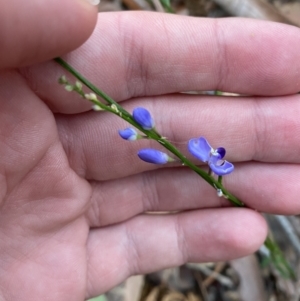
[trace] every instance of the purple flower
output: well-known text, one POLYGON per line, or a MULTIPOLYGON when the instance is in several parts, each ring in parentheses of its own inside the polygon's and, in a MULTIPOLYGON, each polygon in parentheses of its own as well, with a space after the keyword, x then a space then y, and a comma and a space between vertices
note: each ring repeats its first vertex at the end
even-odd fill
POLYGON ((149 163, 158 164, 165 164, 169 162, 173 161, 173 159, 167 155, 167 154, 155 149, 141 149, 138 153, 139 158, 144 161, 149 163))
POLYGON ((223 159, 226 152, 224 148, 222 147, 215 149, 214 150, 203 136, 199 138, 191 139, 188 144, 188 149, 190 153, 200 160, 208 164, 211 170, 217 175, 222 176, 231 173, 234 169, 234 165, 231 163, 223 159))
POLYGON ((142 107, 138 107, 133 110, 133 118, 142 128, 146 130, 150 130, 154 128, 155 124, 153 119, 149 111, 142 107))
POLYGON ((132 128, 127 128, 123 130, 119 130, 119 134, 122 138, 126 140, 131 141, 137 140, 139 135, 138 134, 136 130, 132 128))

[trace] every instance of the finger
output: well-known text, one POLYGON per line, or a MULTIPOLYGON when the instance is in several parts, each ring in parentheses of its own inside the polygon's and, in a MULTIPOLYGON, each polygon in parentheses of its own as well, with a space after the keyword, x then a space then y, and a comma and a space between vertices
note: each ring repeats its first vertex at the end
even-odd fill
MULTIPOLYGON (((228 207, 231 203, 224 198, 218 197, 216 191, 197 175, 187 168, 170 168, 157 171, 148 172, 116 180, 92 183, 93 191, 91 199, 91 205, 87 213, 87 218, 91 227, 100 227, 122 222, 147 211, 178 211, 205 208, 228 207)), ((246 206, 261 212, 276 214, 292 215, 299 214, 300 210, 299 197, 300 189, 298 184, 300 180, 300 170, 299 165, 271 164, 263 164, 252 162, 245 164, 238 164, 233 174, 224 177, 223 184, 228 190, 244 202, 246 206)))
MULTIPOLYGON (((130 112, 134 107, 143 106, 149 109, 155 120, 157 130, 175 144, 186 155, 188 139, 205 136, 214 148, 221 146, 226 148, 227 152, 226 158, 234 163, 248 161, 300 163, 300 123, 299 119, 300 111, 299 95, 276 98, 249 98, 242 100, 238 98, 216 98, 185 95, 172 95, 164 97, 149 98, 127 101, 125 106, 130 112)), ((133 142, 123 141, 118 134, 118 130, 127 126, 124 121, 108 113, 97 113, 93 112, 72 116, 59 115, 57 119, 61 139, 68 155, 71 165, 80 175, 89 179, 100 180, 114 179, 157 168, 157 165, 149 164, 138 159, 136 154, 140 148, 150 147, 162 149, 155 141, 141 140, 133 142)), ((199 164, 202 162, 194 160, 194 162, 199 164)))
MULTIPOLYGON (((112 97, 119 101, 134 97, 148 95, 155 95, 194 90, 218 90, 245 94, 264 95, 281 95, 299 92, 300 30, 295 27, 269 22, 247 19, 203 19, 154 13, 129 13, 109 13, 101 15, 91 39, 77 51, 68 56, 68 61, 72 64, 88 78, 112 97)), ((81 103, 79 97, 75 102, 71 94, 67 95, 64 91, 56 86, 57 78, 66 72, 51 63, 28 70, 31 83, 41 93, 41 97, 48 100, 58 111, 67 113, 87 110, 87 106, 81 103)))
POLYGON ((96 21, 97 10, 85 0, 65 0, 41 1, 37 0, 23 1, 12 0, 1 2, 0 19, 0 38, 2 42, 0 48, 1 53, 0 68, 16 67, 22 65, 26 65, 55 57, 70 51, 77 47, 85 41, 92 32, 94 26, 96 21))
POLYGON ((185 168, 172 168, 156 171, 146 172, 136 175, 115 180, 100 182, 92 182, 92 194, 90 203, 90 207, 86 214, 90 227, 101 227, 125 221, 135 216, 148 211, 170 211, 187 210, 203 208, 210 208, 224 206, 228 207, 230 203, 226 200, 222 198, 217 198, 215 190, 190 170, 185 168))
POLYGON ((125 223, 101 229, 92 230, 88 239, 88 256, 89 260, 88 273, 88 297, 94 296, 111 288, 131 275, 148 273, 168 267, 180 265, 186 262, 202 262, 226 260, 243 256, 256 250, 263 242, 268 231, 264 219, 257 213, 247 209, 227 208, 229 209, 219 209, 198 211, 167 216, 139 216, 125 223))

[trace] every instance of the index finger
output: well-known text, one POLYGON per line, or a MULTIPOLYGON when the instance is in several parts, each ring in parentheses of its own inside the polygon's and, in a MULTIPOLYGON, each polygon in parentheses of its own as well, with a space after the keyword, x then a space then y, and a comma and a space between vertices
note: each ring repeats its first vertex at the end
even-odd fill
MULTIPOLYGON (((87 43, 67 57, 68 61, 72 64, 88 78, 115 99, 119 101, 133 97, 163 94, 194 90, 219 90, 244 94, 259 95, 279 95, 292 94, 300 91, 300 30, 296 27, 269 22, 247 19, 232 18, 228 19, 205 19, 144 12, 101 13, 94 33, 87 43)), ((47 68, 41 67, 30 71, 37 88, 59 110, 61 105, 54 99, 64 96, 64 111, 68 111, 67 100, 74 110, 74 96, 67 96, 63 92, 53 91, 53 87, 49 87, 49 79, 55 80, 64 72, 52 63, 47 68), (45 76, 38 78, 42 72, 45 76)))

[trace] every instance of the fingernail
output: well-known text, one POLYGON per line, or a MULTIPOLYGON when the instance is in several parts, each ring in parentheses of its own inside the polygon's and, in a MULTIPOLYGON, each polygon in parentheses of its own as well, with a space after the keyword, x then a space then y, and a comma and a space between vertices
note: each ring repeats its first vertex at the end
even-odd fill
POLYGON ((100 0, 84 0, 86 1, 92 5, 96 6, 97 5, 100 3, 100 0))

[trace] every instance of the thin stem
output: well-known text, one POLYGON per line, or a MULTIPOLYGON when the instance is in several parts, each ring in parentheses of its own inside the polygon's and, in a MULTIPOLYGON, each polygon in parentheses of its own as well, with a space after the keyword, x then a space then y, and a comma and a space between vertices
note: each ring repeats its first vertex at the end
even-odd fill
POLYGON ((233 205, 240 207, 244 206, 243 202, 233 195, 226 190, 221 183, 219 183, 216 179, 200 168, 198 167, 189 160, 172 144, 158 133, 155 129, 151 130, 145 130, 138 124, 134 120, 129 112, 128 112, 116 102, 106 94, 95 86, 79 73, 71 66, 61 58, 56 58, 55 61, 57 62, 91 90, 96 94, 103 98, 107 102, 111 105, 110 106, 104 105, 100 101, 96 100, 91 100, 94 104, 98 105, 102 108, 120 117, 132 125, 137 128, 151 139, 155 140, 165 148, 169 150, 172 153, 180 160, 183 165, 187 166, 200 176, 209 184, 216 189, 221 189, 225 198, 229 200, 233 205))
MULTIPOLYGON (((138 124, 134 120, 131 114, 106 94, 95 86, 61 58, 56 58, 55 61, 60 64, 63 68, 67 70, 76 78, 96 94, 103 98, 108 104, 104 104, 96 98, 86 98, 80 89, 75 89, 73 90, 90 101, 95 105, 100 107, 102 109, 112 113, 123 119, 141 131, 150 139, 156 140, 160 144, 167 149, 177 157, 183 165, 187 166, 200 176, 215 189, 219 189, 222 191, 222 195, 231 202, 234 206, 245 207, 244 203, 225 189, 222 183, 222 177, 218 177, 217 181, 211 174, 211 170, 209 169, 208 173, 198 167, 189 160, 172 144, 161 135, 154 129, 149 131, 144 129, 138 124)), ((289 265, 277 244, 268 236, 265 241, 265 245, 270 251, 272 261, 283 276, 295 278, 294 272, 289 265)))

